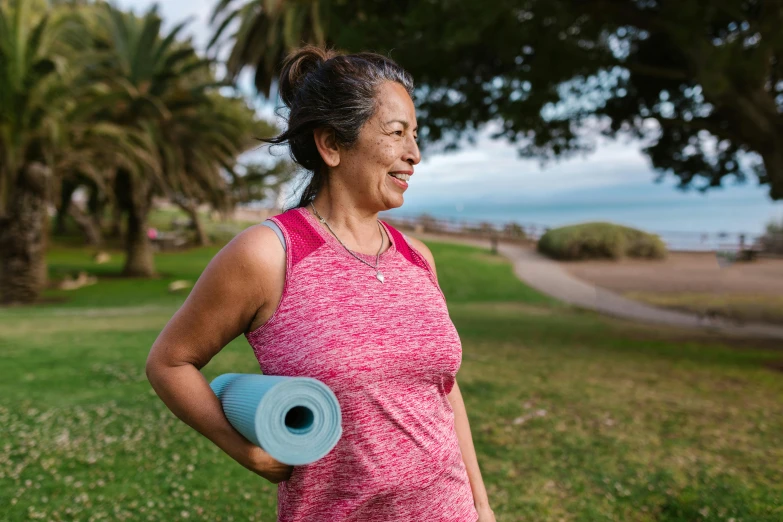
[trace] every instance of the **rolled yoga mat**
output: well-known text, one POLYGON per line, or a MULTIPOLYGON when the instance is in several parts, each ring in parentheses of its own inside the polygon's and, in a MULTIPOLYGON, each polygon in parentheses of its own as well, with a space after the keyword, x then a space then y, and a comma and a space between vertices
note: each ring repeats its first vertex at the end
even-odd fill
POLYGON ((216 377, 209 385, 221 402, 225 415, 234 428, 249 440, 260 447, 278 461, 288 465, 300 465, 312 463, 322 458, 332 450, 342 436, 341 411, 336 397, 330 388, 317 379, 305 377, 270 376, 257 374, 228 373, 216 377))

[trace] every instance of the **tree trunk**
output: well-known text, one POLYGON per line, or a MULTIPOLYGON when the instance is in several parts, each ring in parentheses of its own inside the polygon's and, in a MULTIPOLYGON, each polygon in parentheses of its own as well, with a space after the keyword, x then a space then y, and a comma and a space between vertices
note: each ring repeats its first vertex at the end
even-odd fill
POLYGON ((206 234, 203 224, 197 211, 197 205, 190 203, 185 204, 178 202, 178 204, 189 216, 196 232, 196 244, 199 246, 206 246, 210 244, 210 242, 206 234))
POLYGON ((43 208, 40 214, 41 224, 41 233, 40 260, 36 263, 36 267, 38 274, 38 280, 39 288, 44 289, 48 286, 48 268, 45 257, 49 247, 49 238, 51 231, 51 227, 48 204, 49 198, 45 196, 43 203, 43 208))
POLYGON ((765 172, 770 188, 770 198, 775 201, 783 199, 783 150, 782 146, 768 148, 762 155, 765 172))
POLYGON ((103 233, 104 219, 104 214, 107 206, 108 200, 105 194, 103 194, 95 187, 90 194, 87 207, 87 212, 91 217, 92 221, 98 229, 99 233, 103 233))
POLYGON ((121 227, 122 217, 122 209, 118 201, 115 201, 112 207, 112 214, 110 230, 110 236, 116 238, 121 237, 122 233, 121 227))
POLYGON ((50 174, 49 169, 40 163, 33 163, 25 167, 25 172, 20 175, 8 208, 8 214, 0 218, 0 303, 7 304, 19 303, 24 304, 35 302, 46 283, 45 250, 46 191, 50 174))
POLYGON ((85 212, 75 204, 71 204, 69 212, 84 236, 86 244, 94 246, 100 246, 102 243, 102 236, 100 228, 96 222, 94 216, 85 212))
POLYGON ((156 275, 152 245, 147 234, 148 224, 148 215, 151 208, 152 198, 152 188, 150 180, 143 180, 133 179, 128 175, 124 181, 131 189, 126 200, 127 209, 126 256, 125 265, 123 269, 123 275, 128 276, 151 277, 156 275))
POLYGON ((127 222, 128 227, 126 239, 126 260, 122 275, 131 276, 151 277, 156 275, 154 264, 154 258, 152 246, 147 235, 147 219, 146 212, 143 216, 135 211, 129 211, 127 222))
POLYGON ((68 215, 72 202, 72 196, 77 187, 77 184, 67 181, 63 181, 61 189, 60 204, 57 209, 55 234, 60 236, 66 234, 66 216, 68 215))

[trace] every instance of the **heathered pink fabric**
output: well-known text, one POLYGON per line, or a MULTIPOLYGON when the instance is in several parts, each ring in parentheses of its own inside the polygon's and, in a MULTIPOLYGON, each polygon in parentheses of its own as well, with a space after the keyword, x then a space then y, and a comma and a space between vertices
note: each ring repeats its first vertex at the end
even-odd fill
MULTIPOLYGON (((377 522, 475 522, 478 518, 454 426, 454 414, 446 395, 451 391, 462 357, 461 341, 448 313, 445 299, 425 258, 407 242, 397 230, 382 221, 393 243, 380 257, 379 268, 386 278, 383 284, 376 279, 374 270, 351 256, 306 208, 294 208, 270 218, 282 229, 286 243, 287 268, 282 301, 268 322, 247 335, 263 374, 316 378, 331 388, 341 405, 343 434, 335 448, 322 459, 309 465, 295 466, 291 478, 278 484, 278 522, 370 521, 377 522)), ((357 254, 374 265, 375 255, 357 254)))

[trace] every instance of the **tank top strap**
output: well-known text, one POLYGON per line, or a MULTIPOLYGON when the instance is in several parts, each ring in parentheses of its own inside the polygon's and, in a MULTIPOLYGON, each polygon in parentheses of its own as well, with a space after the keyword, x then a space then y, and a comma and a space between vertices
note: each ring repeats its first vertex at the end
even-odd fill
POLYGON ((425 258, 415 249, 413 248, 403 236, 404 235, 385 221, 381 220, 382 222, 390 232, 398 252, 411 263, 431 273, 429 265, 425 258))
POLYGON ((315 231, 302 213, 299 208, 292 208, 280 214, 267 218, 274 222, 281 230, 286 241, 285 249, 288 255, 290 262, 290 268, 292 268, 300 261, 305 258, 325 243, 324 238, 315 231))

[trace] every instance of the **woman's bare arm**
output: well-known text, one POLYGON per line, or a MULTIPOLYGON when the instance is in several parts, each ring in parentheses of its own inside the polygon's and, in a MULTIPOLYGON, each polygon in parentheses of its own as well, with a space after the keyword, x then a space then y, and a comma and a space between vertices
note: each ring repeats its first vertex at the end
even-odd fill
POLYGON ((226 419, 219 401, 200 371, 223 347, 247 330, 270 289, 281 281, 285 271, 285 254, 274 231, 264 226, 257 225, 242 232, 216 254, 202 273, 185 302, 164 327, 152 346, 146 364, 146 374, 151 385, 160 398, 177 417, 210 440, 240 464, 273 482, 286 479, 284 469, 265 452, 244 438, 226 419))
POLYGON ((477 509, 489 509, 489 500, 481 474, 475 450, 468 418, 462 396, 457 381, 455 380, 453 387, 447 397, 452 407, 454 414, 455 431, 456 431, 464 463, 471 487, 474 500, 474 504, 477 509))

